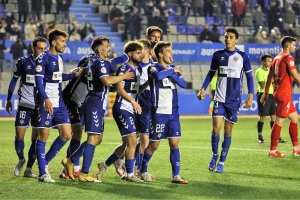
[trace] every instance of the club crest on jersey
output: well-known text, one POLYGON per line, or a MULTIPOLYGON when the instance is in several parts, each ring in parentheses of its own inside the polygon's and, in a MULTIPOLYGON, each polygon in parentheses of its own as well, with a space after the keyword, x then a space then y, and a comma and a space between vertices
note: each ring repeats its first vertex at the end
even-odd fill
POLYGON ((17 66, 14 67, 14 72, 17 72, 17 66))
POLYGON ((289 64, 290 66, 294 66, 294 61, 290 61, 289 64))
POLYGON ((20 124, 24 124, 24 120, 21 119, 20 122, 20 124))
POLYGON ((235 63, 236 62, 238 61, 238 57, 234 57, 233 59, 235 63))
POLYGON ((41 72, 42 70, 42 66, 41 65, 37 65, 36 68, 36 72, 41 72))
POLYGON ((151 67, 150 70, 150 72, 156 71, 156 68, 155 67, 151 67))
POLYGON ((99 70, 102 71, 100 72, 104 74, 108 72, 107 71, 105 67, 103 67, 99 70))
POLYGON ((48 126, 49 125, 49 121, 45 121, 45 125, 48 126))
POLYGON ((218 111, 217 109, 214 109, 214 112, 215 114, 219 112, 218 111))
POLYGON ((159 138, 161 138, 162 134, 160 133, 156 136, 159 138))

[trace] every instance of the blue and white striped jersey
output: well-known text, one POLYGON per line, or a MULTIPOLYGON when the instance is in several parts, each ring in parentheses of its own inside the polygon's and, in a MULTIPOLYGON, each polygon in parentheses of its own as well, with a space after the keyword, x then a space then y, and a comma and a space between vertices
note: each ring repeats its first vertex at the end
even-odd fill
MULTIPOLYGON (((135 75, 134 79, 130 80, 126 80, 120 81, 124 83, 124 89, 129 96, 134 100, 137 100, 137 96, 140 84, 140 73, 138 69, 138 66, 136 66, 136 68, 131 67, 128 63, 124 63, 118 70, 116 75, 119 76, 119 75, 123 75, 128 69, 135 74, 135 75)), ((115 103, 115 108, 125 110, 131 113, 134 113, 134 111, 133 107, 131 103, 124 99, 118 94, 117 95, 115 103)))
POLYGON ((202 88, 206 89, 215 73, 218 69, 218 78, 217 83, 214 100, 220 102, 224 103, 241 102, 242 86, 244 72, 247 79, 248 92, 253 94, 254 90, 254 84, 252 75, 252 71, 249 58, 247 54, 237 49, 234 51, 229 51, 224 49, 215 52, 212 57, 212 60, 210 70, 207 75, 203 83, 202 88))
POLYGON ((161 65, 157 63, 152 66, 148 68, 149 79, 149 83, 151 94, 151 106, 156 108, 156 113, 163 114, 172 114, 172 108, 178 107, 178 95, 176 85, 186 89, 186 82, 183 78, 181 74, 175 74, 173 68, 176 66, 172 65, 168 66, 168 69, 161 65))
POLYGON ((19 106, 25 107, 33 109, 35 108, 35 99, 36 95, 35 80, 35 61, 31 54, 27 57, 22 57, 18 59, 14 68, 13 77, 11 81, 8 93, 10 97, 9 99, 10 99, 16 84, 17 78, 21 77, 18 93, 19 97, 19 106))

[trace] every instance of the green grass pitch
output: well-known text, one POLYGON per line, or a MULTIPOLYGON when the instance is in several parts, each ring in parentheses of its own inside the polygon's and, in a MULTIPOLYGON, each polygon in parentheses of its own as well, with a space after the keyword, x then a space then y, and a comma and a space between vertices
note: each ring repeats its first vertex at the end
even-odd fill
MULTIPOLYGON (((288 121, 282 129, 282 137, 288 140, 287 144, 278 144, 278 150, 287 154, 287 158, 281 159, 271 159, 267 157, 270 140, 270 133, 269 120, 266 121, 264 131, 265 144, 257 144, 256 118, 240 118, 234 127, 231 147, 225 165, 225 172, 221 174, 208 171, 207 167, 211 156, 210 140, 211 118, 203 119, 183 118, 181 122, 182 136, 180 143, 181 161, 181 175, 189 181, 189 185, 178 185, 170 183, 171 175, 171 166, 169 160, 169 149, 167 141, 162 141, 159 148, 152 158, 149 164, 149 173, 155 175, 157 182, 147 183, 131 183, 121 180, 115 173, 114 166, 110 167, 104 176, 102 183, 83 183, 76 181, 65 181, 58 178, 61 168, 61 160, 65 157, 67 144, 49 164, 51 176, 55 179, 56 183, 41 183, 34 179, 13 176, 13 169, 18 160, 14 148, 14 121, 0 121, 0 199, 90 199, 94 198, 101 199, 298 199, 300 192, 300 175, 299 170, 300 158, 292 157, 292 147, 288 133, 288 121)), ((103 143, 97 147, 90 171, 94 175, 97 171, 96 164, 106 159, 121 141, 115 121, 106 119, 103 143)), ((25 137, 25 152, 26 158, 30 140, 30 128, 25 137)), ((51 130, 47 150, 57 134, 57 130, 51 130)), ((34 165, 33 172, 38 174, 38 167, 34 165)), ((86 138, 85 132, 82 139, 86 138)))

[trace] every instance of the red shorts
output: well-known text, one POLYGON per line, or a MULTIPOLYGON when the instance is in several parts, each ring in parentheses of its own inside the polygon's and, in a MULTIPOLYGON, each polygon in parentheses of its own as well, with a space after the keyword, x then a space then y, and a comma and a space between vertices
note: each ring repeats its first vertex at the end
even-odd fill
POLYGON ((276 105, 276 116, 284 117, 288 117, 290 113, 296 112, 296 110, 291 97, 290 96, 282 95, 276 95, 274 98, 276 105))

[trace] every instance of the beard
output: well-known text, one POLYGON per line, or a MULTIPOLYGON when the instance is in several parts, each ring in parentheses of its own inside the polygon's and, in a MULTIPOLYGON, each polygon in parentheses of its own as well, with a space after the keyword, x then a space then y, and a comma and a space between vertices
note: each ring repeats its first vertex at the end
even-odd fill
POLYGON ((130 57, 130 60, 136 65, 142 61, 140 60, 142 59, 138 60, 132 57, 130 57))
POLYGON ((62 50, 57 48, 56 46, 55 49, 58 53, 64 53, 64 51, 62 51, 62 50))

